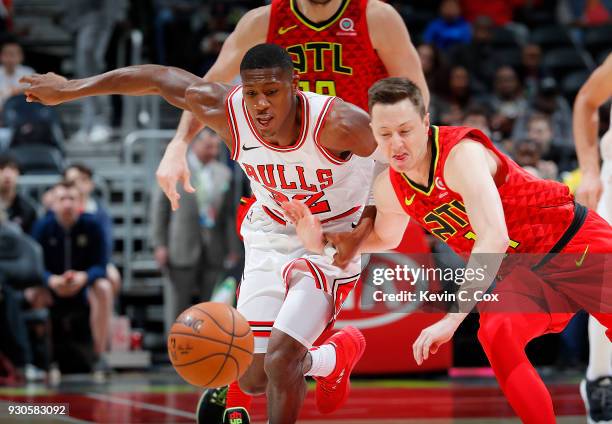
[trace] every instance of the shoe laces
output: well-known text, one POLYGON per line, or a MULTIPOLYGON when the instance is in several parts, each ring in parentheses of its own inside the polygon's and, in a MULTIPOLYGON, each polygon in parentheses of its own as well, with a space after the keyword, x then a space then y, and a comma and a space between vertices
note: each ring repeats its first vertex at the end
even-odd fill
POLYGON ((336 378, 332 380, 330 375, 327 377, 320 380, 320 387, 324 392, 328 393, 332 393, 336 390, 338 385, 341 381, 345 373, 345 372, 344 368, 342 370, 336 378))
POLYGON ((226 402, 226 398, 228 389, 228 385, 223 387, 214 389, 212 393, 211 394, 210 403, 215 404, 222 406, 225 406, 226 402))

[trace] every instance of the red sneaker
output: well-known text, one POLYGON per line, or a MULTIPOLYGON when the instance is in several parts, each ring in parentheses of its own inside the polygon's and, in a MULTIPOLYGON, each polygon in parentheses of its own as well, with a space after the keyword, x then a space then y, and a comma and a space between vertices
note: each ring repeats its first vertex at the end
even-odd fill
POLYGON ((342 406, 348 397, 350 389, 350 375, 354 367, 363 354, 366 344, 363 334, 356 328, 348 326, 332 335, 325 343, 333 345, 336 351, 336 364, 334 369, 330 375, 326 377, 313 377, 317 382, 316 391, 315 395, 317 408, 321 413, 326 414, 333 412, 342 406))

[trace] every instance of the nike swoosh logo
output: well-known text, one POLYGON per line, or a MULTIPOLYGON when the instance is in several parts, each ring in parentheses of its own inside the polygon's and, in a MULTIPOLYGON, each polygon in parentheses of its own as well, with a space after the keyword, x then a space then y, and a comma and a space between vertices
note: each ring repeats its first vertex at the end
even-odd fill
POLYGON ((292 25, 294 26, 286 27, 280 27, 278 30, 278 34, 281 35, 282 35, 298 27, 296 26, 298 25, 292 25))
POLYGON ((247 151, 255 149, 262 147, 263 146, 254 146, 248 147, 245 145, 243 145, 242 148, 245 151, 247 151))
POLYGON ((413 202, 415 198, 416 194, 417 193, 413 194, 413 195, 409 200, 406 196, 405 199, 405 204, 408 206, 410 206, 413 202))
POLYGON ((577 267, 581 267, 587 254, 589 247, 589 245, 588 244, 583 254, 579 260, 575 261, 575 263, 577 267))

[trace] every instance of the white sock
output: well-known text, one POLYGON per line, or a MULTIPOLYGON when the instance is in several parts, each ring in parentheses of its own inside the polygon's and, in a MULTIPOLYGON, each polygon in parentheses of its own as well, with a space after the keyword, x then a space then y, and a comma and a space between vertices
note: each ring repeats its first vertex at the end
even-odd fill
POLYGON ((589 334, 589 362, 586 375, 586 378, 591 381, 595 380, 601 377, 612 375, 612 344, 605 334, 606 328, 593 317, 590 315, 588 328, 589 334))
POLYGON ((336 364, 336 352, 334 346, 330 344, 325 344, 319 347, 309 350, 312 360, 311 369, 304 374, 308 376, 313 376, 326 377, 332 373, 336 364))

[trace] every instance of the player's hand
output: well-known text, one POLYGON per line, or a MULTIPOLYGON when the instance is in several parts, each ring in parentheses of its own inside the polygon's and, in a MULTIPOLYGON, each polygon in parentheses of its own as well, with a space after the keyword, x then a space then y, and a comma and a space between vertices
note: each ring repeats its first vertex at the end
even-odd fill
POLYGON ((429 358, 429 354, 435 354, 441 345, 449 341, 453 336, 460 322, 460 321, 449 319, 448 316, 423 330, 413 345, 413 353, 416 363, 420 366, 423 362, 429 358))
POLYGON ((307 250, 317 253, 322 254, 325 246, 321 222, 314 216, 306 205, 296 200, 282 203, 281 205, 287 218, 295 225, 297 234, 300 239, 307 250))
POLYGON ((62 103, 64 100, 62 89, 67 85, 67 79, 52 72, 44 74, 34 74, 22 77, 19 81, 20 83, 25 85, 24 92, 26 96, 26 101, 31 102, 37 102, 46 105, 56 105, 62 103))
POLYGON ((333 265, 337 266, 344 269, 358 254, 359 248, 363 238, 360 231, 355 230, 351 232, 325 233, 324 235, 325 239, 333 245, 336 250, 334 257, 333 265))
POLYGON ((576 192, 576 200, 580 203, 591 209, 596 209, 603 191, 603 185, 599 175, 595 173, 589 172, 582 175, 581 182, 576 192))
POLYGON ((182 182, 185 192, 192 193, 195 191, 190 182, 190 172, 188 166, 186 157, 188 148, 188 144, 181 140, 172 140, 168 145, 156 173, 158 183, 162 190, 169 200, 173 211, 178 209, 180 196, 176 189, 177 183, 182 182))

